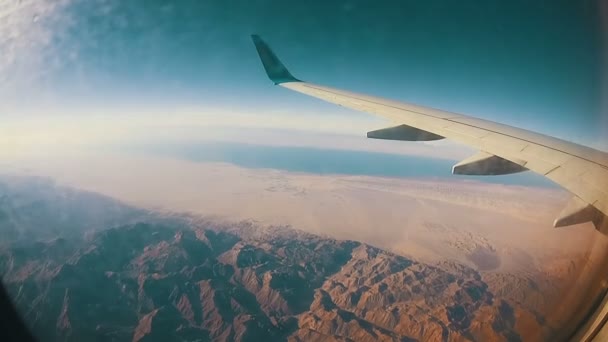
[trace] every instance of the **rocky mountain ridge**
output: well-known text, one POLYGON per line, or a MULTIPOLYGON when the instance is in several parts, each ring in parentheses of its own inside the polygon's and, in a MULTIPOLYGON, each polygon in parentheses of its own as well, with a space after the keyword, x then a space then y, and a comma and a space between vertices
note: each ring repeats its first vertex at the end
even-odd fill
MULTIPOLYGON (((76 219, 66 221, 61 218, 77 216, 61 212, 84 204, 78 194, 62 195, 62 189, 54 189, 38 200, 39 189, 27 196, 4 194, 0 209, 7 214, 0 217, 0 228, 15 227, 29 234, 42 231, 37 239, 15 239, 0 246, 0 272, 3 281, 32 331, 43 340, 56 341, 106 340, 113 341, 205 341, 210 340, 265 341, 514 341, 552 337, 556 327, 546 316, 550 309, 546 293, 559 293, 559 278, 551 273, 536 275, 483 272, 453 261, 427 264, 359 242, 337 240, 279 226, 261 226, 253 222, 225 222, 180 214, 158 215, 147 213, 100 198, 88 203, 90 212, 104 212, 103 221, 91 230, 86 217, 79 231, 76 219), (39 226, 44 219, 60 228, 62 222, 71 222, 72 233, 52 237, 39 226), (33 209, 29 203, 35 203, 41 214, 37 221, 18 221, 33 209), (76 198, 80 204, 71 203, 76 198)), ((564 269, 574 272, 570 265, 557 265, 561 277, 564 269)))
MULTIPOLYGON (((387 340, 434 340, 455 341, 478 340, 521 340, 527 329, 540 330, 543 325, 542 314, 513 300, 494 294, 479 272, 464 266, 447 268, 427 265, 357 242, 326 239, 303 233, 295 234, 286 228, 273 228, 273 237, 244 239, 237 234, 209 228, 188 228, 139 223, 98 232, 89 239, 80 241, 60 239, 37 243, 30 248, 18 247, 2 249, 1 260, 3 279, 33 330, 39 335, 52 340, 179 340, 349 340, 364 341, 387 340)), ((240 228, 250 231, 255 227, 246 225, 240 228)))

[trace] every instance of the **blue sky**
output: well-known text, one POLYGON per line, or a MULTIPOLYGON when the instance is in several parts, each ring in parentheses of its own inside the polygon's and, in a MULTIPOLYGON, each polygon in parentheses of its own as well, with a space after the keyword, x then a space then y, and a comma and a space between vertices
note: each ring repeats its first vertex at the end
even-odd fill
POLYGON ((1 110, 4 115, 30 111, 56 113, 71 112, 84 117, 90 112, 122 115, 126 112, 167 111, 168 115, 179 115, 180 108, 251 115, 250 121, 265 120, 268 112, 284 111, 286 120, 319 122, 326 115, 347 125, 352 120, 368 120, 366 116, 275 87, 266 79, 249 38, 250 33, 258 33, 267 40, 296 76, 313 82, 430 106, 498 121, 594 145, 605 135, 606 113, 602 113, 602 20, 599 16, 598 1, 537 0, 489 1, 319 1, 260 0, 256 1, 169 1, 67 0, 60 2, 43 0, 17 2, 1 30, 16 34, 0 42, 9 55, 3 59, 1 110))

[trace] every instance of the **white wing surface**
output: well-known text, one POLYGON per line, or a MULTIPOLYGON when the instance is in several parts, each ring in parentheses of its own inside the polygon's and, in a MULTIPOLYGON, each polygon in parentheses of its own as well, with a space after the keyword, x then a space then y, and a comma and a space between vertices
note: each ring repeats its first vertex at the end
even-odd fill
POLYGON ((254 34, 252 38, 268 77, 277 85, 342 106, 384 117, 394 122, 396 126, 367 133, 369 138, 411 141, 425 141, 446 138, 471 146, 479 150, 477 154, 454 165, 452 170, 453 174, 478 175, 500 175, 530 170, 545 176, 574 194, 572 200, 554 222, 554 226, 558 227, 587 222, 594 222, 596 229, 608 234, 608 222, 605 218, 608 214, 608 153, 570 142, 522 129, 481 119, 431 108, 364 95, 305 82, 294 78, 264 41, 254 34))

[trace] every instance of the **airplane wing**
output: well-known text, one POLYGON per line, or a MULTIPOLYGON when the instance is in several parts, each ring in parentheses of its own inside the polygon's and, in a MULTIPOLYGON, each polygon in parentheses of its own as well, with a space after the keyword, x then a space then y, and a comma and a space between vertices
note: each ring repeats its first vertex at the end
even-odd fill
POLYGON ((364 95, 305 82, 294 77, 277 57, 266 43, 257 35, 252 35, 252 39, 268 76, 276 85, 346 107, 380 116, 389 119, 395 123, 394 127, 368 132, 367 138, 412 141, 426 141, 447 138, 479 149, 478 153, 454 165, 452 173, 464 175, 500 175, 530 170, 547 177, 572 193, 574 197, 554 222, 555 228, 593 221, 595 228, 608 236, 608 184, 608 153, 570 142, 522 129, 481 119, 431 108, 364 95))

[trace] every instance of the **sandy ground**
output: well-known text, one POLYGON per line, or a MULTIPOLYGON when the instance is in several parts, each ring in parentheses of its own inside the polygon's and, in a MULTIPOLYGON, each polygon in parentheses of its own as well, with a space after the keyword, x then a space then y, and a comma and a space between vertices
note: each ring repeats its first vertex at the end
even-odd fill
POLYGON ((140 207, 171 212, 184 212, 233 220, 255 220, 263 224, 290 225, 297 229, 342 239, 358 240, 427 262, 454 260, 485 271, 526 271, 583 256, 595 243, 605 243, 605 239, 588 224, 558 229, 552 228, 551 223, 570 197, 562 190, 482 183, 474 180, 468 181, 444 179, 406 179, 336 175, 316 175, 265 169, 247 169, 223 163, 204 163, 162 158, 124 155, 84 156, 75 154, 63 157, 5 160, 0 166, 0 172, 26 174, 50 177, 62 184, 100 193, 140 207))

